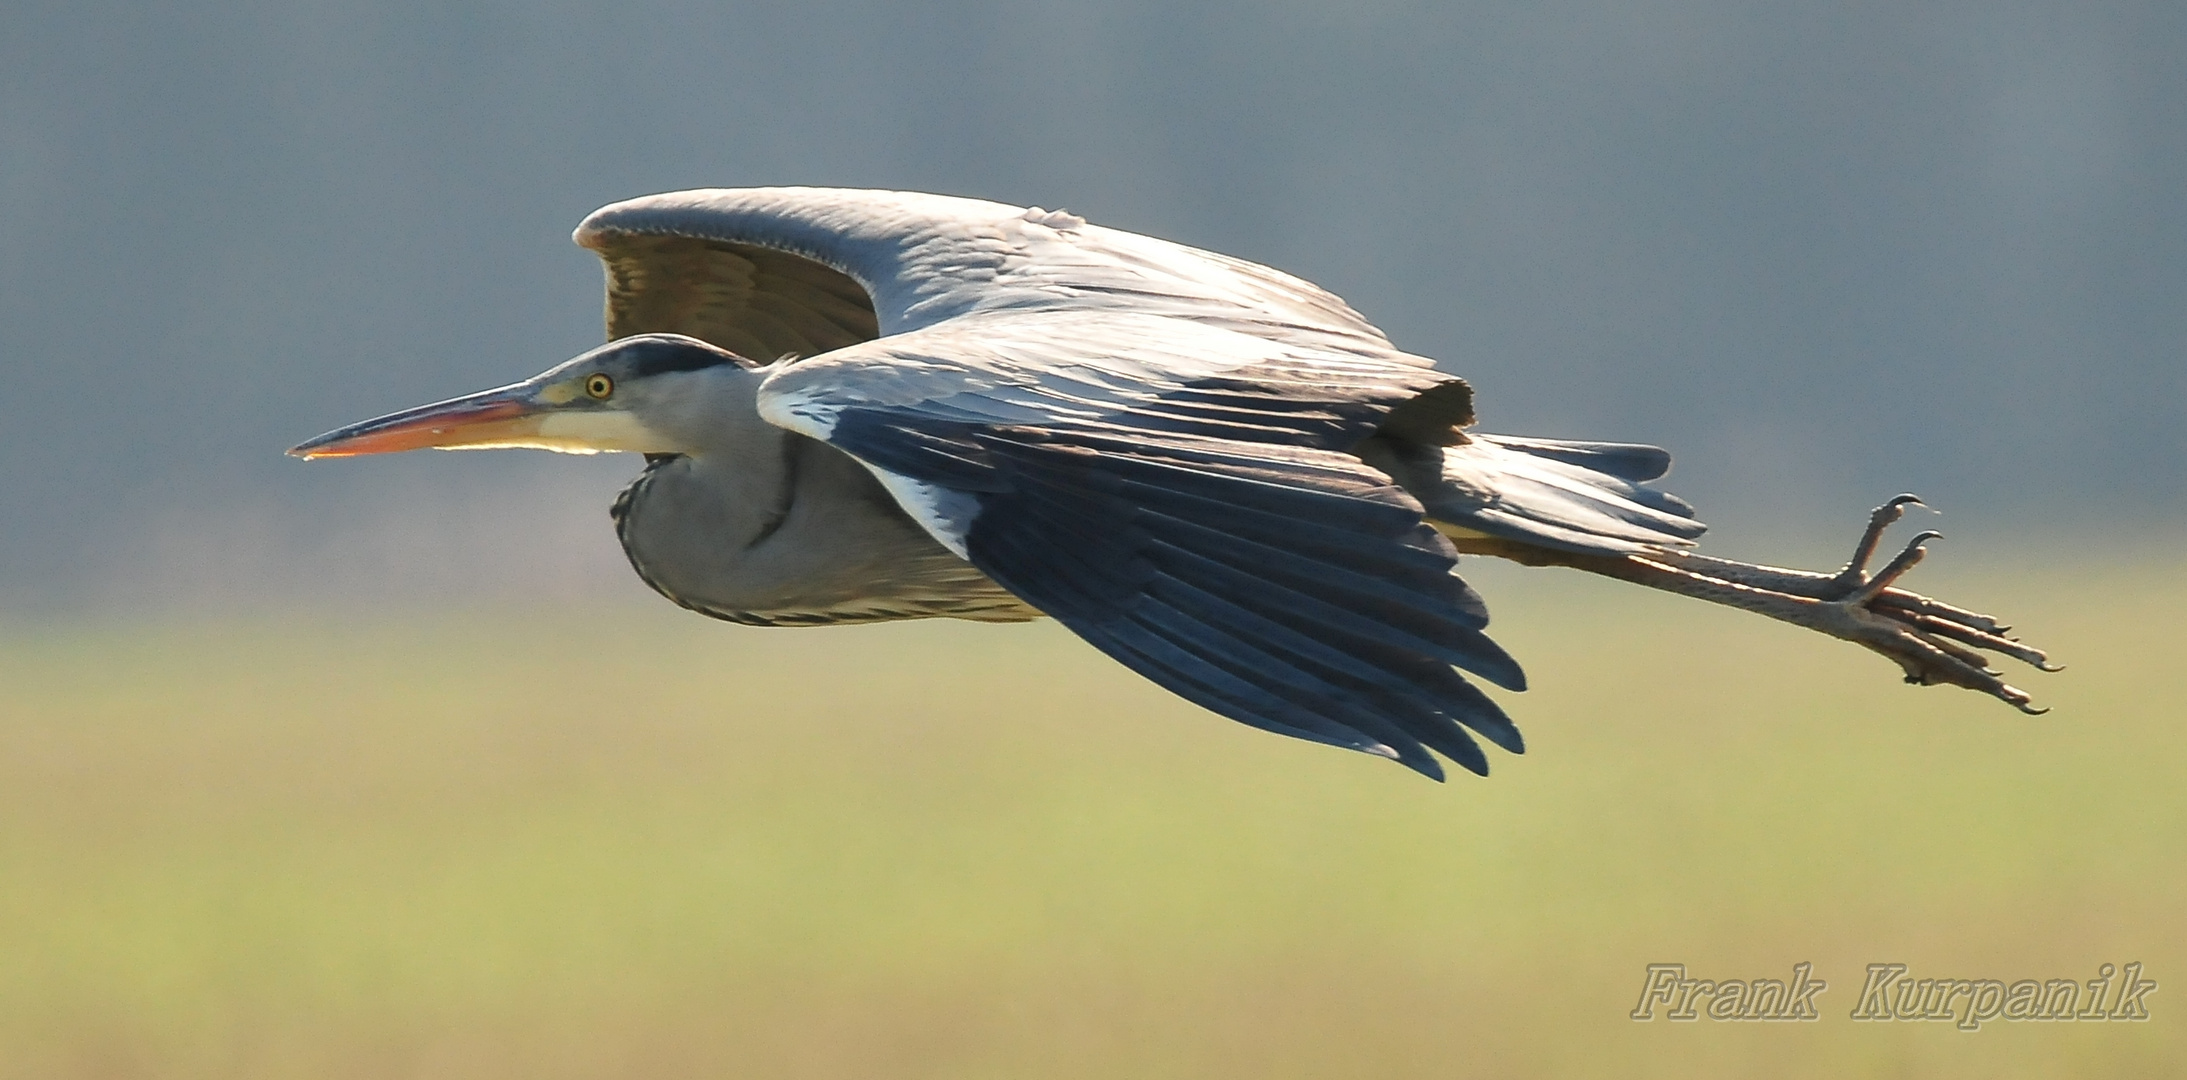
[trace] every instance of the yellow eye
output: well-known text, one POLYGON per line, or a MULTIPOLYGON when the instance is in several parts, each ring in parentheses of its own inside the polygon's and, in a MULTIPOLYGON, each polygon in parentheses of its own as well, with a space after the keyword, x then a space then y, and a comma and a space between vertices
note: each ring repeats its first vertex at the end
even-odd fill
POLYGON ((587 378, 585 385, 586 394, 595 399, 605 400, 612 394, 614 387, 614 382, 607 374, 595 373, 587 378))

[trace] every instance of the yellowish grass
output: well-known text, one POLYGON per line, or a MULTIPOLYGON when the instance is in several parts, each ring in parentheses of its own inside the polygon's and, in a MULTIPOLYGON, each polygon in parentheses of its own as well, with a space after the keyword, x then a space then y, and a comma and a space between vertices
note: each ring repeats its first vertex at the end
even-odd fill
POLYGON ((1506 699, 1531 741, 1527 757, 1495 756, 1496 777, 1431 785, 1386 762, 1279 739, 1213 718, 1137 680, 1057 629, 936 624, 810 631, 744 631, 658 608, 247 622, 18 628, 0 636, 0 1077, 1195 1077, 2180 1075, 2187 1066, 2187 835, 2179 610, 2187 604, 2187 562, 2149 556, 2094 573, 1996 568, 1921 582, 1944 596, 2002 606, 2074 669, 2023 680, 2057 711, 2033 720, 1969 693, 1903 688, 1883 660, 1749 617, 1552 573, 1493 576, 1499 638, 1526 662, 1537 689, 1506 699), (2139 961, 2160 984, 2149 1023, 1873 1025, 1847 1020, 1866 963, 1898 960, 1931 977, 2091 979, 2098 964, 2139 961), (1632 1023, 1645 964, 1678 960, 1708 978, 1785 977, 1802 960, 1831 982, 1818 1024, 1632 1023))

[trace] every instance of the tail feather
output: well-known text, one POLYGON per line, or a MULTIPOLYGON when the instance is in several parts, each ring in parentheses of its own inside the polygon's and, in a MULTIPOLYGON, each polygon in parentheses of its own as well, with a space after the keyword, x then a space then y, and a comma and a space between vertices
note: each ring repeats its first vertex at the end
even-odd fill
POLYGON ((1472 438, 1534 455, 1577 465, 1635 483, 1656 480, 1667 474, 1673 461, 1670 453, 1662 448, 1644 444, 1552 440, 1500 435, 1477 435, 1472 438))
POLYGON ((1693 507, 1673 495, 1641 485, 1667 473, 1671 455, 1658 448, 1644 445, 1560 441, 1474 434, 1466 444, 1422 449, 1438 460, 1433 470, 1414 467, 1407 478, 1430 481, 1406 484, 1439 525, 1498 538, 1586 554, 1630 554, 1656 549, 1690 547, 1706 526, 1695 520, 1693 507))

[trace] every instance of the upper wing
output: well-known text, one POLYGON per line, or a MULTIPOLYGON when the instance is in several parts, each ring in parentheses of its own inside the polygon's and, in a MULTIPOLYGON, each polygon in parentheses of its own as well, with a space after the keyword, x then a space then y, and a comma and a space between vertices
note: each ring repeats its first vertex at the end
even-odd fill
POLYGON ((1451 669, 1455 664, 1509 688, 1524 685, 1518 665, 1482 633, 1486 609, 1453 570, 1456 554, 1408 495, 1342 448, 1371 432, 1393 406, 1417 394, 1418 374, 1163 317, 1098 314, 964 320, 780 367, 760 389, 760 413, 772 422, 832 444, 864 462, 928 530, 992 578, 1139 673, 1211 710, 1268 730, 1387 755, 1439 779, 1431 748, 1480 773, 1487 761, 1461 724, 1516 752, 1519 734, 1495 704, 1451 669))
POLYGON ((809 355, 975 313, 1112 310, 1190 318, 1260 336, 1373 355, 1423 369, 1431 362, 1396 352, 1382 333, 1331 293, 1268 267, 1136 234, 1090 225, 1071 214, 930 194, 823 188, 760 188, 677 191, 611 204, 586 217, 574 240, 600 254, 607 268, 607 322, 611 338, 646 332, 684 333, 765 362, 787 353, 809 355))

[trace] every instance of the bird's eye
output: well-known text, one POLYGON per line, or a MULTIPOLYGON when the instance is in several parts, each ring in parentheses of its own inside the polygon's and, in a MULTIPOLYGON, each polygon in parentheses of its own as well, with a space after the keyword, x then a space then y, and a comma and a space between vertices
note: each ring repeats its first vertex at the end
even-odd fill
POLYGON ((605 374, 595 373, 587 378, 585 385, 586 393, 592 398, 602 400, 609 398, 613 391, 614 385, 612 378, 605 374))

